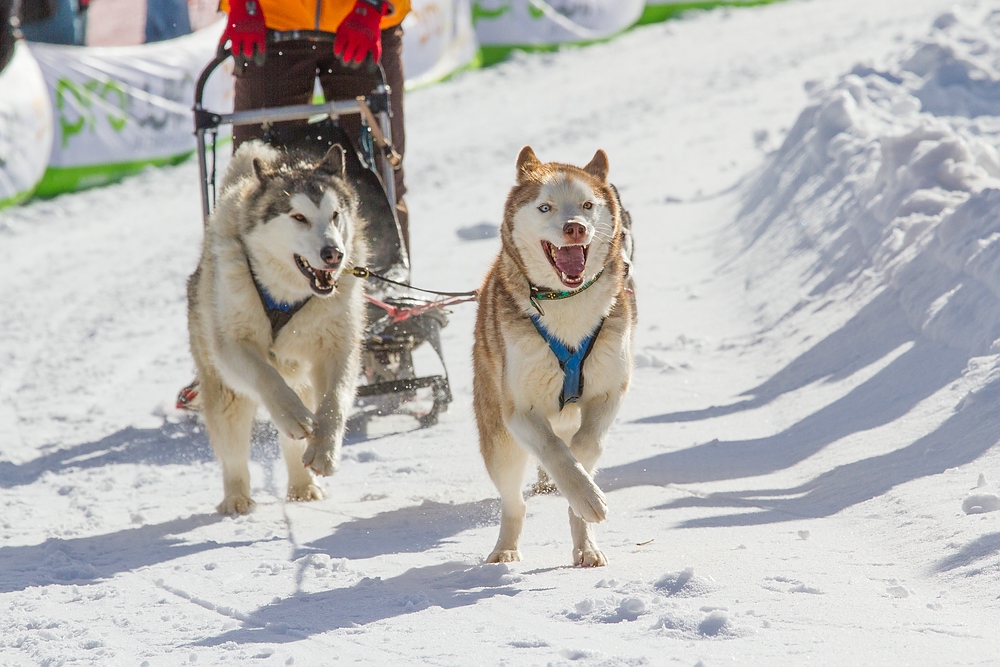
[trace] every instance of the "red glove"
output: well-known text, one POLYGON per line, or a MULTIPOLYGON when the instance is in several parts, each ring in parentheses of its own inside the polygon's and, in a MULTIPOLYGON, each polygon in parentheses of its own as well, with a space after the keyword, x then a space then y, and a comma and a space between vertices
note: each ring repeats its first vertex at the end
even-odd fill
POLYGON ((231 0, 229 14, 224 32, 220 41, 220 46, 230 40, 232 53, 239 65, 244 58, 253 60, 259 64, 263 63, 267 30, 263 10, 258 0, 231 0))
POLYGON ((370 52, 376 63, 380 61, 382 52, 380 24, 382 18, 392 12, 392 5, 384 0, 356 0, 351 13, 345 18, 337 29, 333 49, 335 54, 346 64, 361 64, 370 52))

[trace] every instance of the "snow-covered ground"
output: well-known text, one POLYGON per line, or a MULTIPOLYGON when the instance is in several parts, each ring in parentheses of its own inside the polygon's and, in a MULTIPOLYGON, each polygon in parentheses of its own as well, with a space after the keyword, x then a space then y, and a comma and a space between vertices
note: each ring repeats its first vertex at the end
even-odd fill
POLYGON ((456 400, 437 426, 415 431, 406 420, 386 421, 379 435, 349 443, 325 501, 291 505, 282 500, 284 466, 266 429, 254 449, 255 514, 234 519, 215 515, 222 479, 202 430, 172 409, 176 391, 192 377, 185 330, 184 280, 196 263, 201 231, 195 164, 149 171, 122 184, 3 212, 0 220, 0 662, 4 665, 481 665, 907 665, 996 664, 1000 650, 1000 359, 1000 77, 1000 19, 987 2, 926 0, 796 0, 754 9, 715 12, 637 30, 601 46, 523 57, 409 95, 408 167, 416 284, 447 289, 474 288, 497 250, 498 239, 468 240, 467 227, 497 224, 519 147, 530 143, 541 158, 583 163, 601 146, 635 221, 640 316, 634 384, 612 433, 598 481, 609 497, 610 517, 596 532, 611 565, 601 569, 573 569, 564 499, 531 497, 520 564, 483 565, 497 535, 498 504, 479 457, 470 403, 472 306, 458 306, 443 336, 456 400))

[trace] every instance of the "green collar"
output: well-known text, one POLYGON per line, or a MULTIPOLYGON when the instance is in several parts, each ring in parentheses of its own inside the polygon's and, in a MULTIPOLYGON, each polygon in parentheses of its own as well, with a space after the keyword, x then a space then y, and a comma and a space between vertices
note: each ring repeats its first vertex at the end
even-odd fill
POLYGON ((532 304, 540 315, 545 315, 539 303, 540 300, 559 300, 571 297, 580 293, 592 286, 602 276, 603 272, 606 267, 603 267, 593 278, 574 290, 555 291, 537 287, 529 283, 529 287, 530 293, 529 298, 532 304))

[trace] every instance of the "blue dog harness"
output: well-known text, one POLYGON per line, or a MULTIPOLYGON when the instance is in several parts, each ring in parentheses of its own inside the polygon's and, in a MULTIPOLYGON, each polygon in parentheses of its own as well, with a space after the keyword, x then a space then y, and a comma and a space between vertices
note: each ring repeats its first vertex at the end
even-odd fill
POLYGON ((598 324, 594 331, 584 338, 576 350, 567 347, 547 330, 542 323, 539 315, 532 314, 530 318, 536 329, 545 341, 555 356, 564 375, 564 383, 559 399, 560 410, 568 403, 576 402, 582 394, 584 384, 583 369, 583 363, 589 355, 604 323, 604 317, 598 324))
POLYGON ((277 300, 260 284, 250 263, 249 256, 244 245, 244 251, 252 281, 255 287, 266 315, 271 325, 272 333, 272 341, 276 340, 280 331, 303 306, 309 301, 311 297, 307 297, 299 302, 291 303, 277 300))
POLYGON ((258 293, 272 329, 272 340, 276 340, 280 331, 303 306, 309 301, 311 297, 295 303, 289 303, 277 300, 260 285, 255 276, 252 274, 253 281, 258 293))

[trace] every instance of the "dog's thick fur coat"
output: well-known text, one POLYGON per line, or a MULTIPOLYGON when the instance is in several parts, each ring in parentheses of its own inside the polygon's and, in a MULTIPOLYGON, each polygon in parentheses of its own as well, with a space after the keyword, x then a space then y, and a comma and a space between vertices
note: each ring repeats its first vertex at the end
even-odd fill
POLYGON ((627 291, 628 264, 623 254, 622 213, 616 191, 607 181, 608 159, 602 150, 583 168, 557 163, 541 163, 529 147, 523 148, 517 160, 517 181, 507 199, 501 233, 502 247, 481 288, 474 340, 474 403, 482 454, 488 471, 502 498, 501 532, 488 562, 520 561, 519 540, 526 511, 522 493, 523 478, 530 456, 535 458, 569 503, 574 565, 603 566, 608 561, 596 544, 591 524, 606 519, 608 504, 592 477, 608 431, 629 385, 632 365, 631 341, 635 322, 634 298, 627 291), (573 291, 599 275, 596 282, 569 297, 541 302, 540 324, 567 347, 575 348, 600 326, 584 366, 585 381, 579 399, 560 407, 564 376, 557 359, 530 319, 537 311, 530 298, 530 286, 553 291, 573 291))
POLYGON ((219 202, 206 227, 200 263, 188 283, 189 336, 209 439, 223 469, 224 497, 217 509, 222 514, 245 513, 252 508, 249 466, 251 432, 258 406, 264 406, 276 426, 289 475, 287 499, 312 500, 324 497, 313 475, 331 475, 338 466, 346 419, 353 403, 365 314, 362 281, 341 274, 347 265, 364 265, 367 254, 363 220, 359 219, 357 197, 343 178, 344 154, 337 145, 324 157, 284 153, 255 140, 242 144, 225 174, 219 202), (264 299, 266 293, 276 304, 303 304, 274 336, 264 299))

